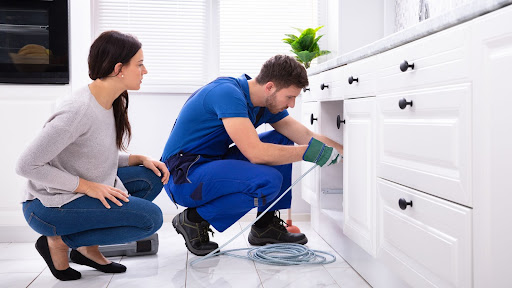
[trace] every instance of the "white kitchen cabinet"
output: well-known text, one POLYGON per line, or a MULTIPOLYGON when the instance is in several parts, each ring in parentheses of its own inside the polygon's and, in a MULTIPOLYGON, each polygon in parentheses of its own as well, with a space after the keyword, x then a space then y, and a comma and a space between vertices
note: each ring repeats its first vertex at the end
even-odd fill
POLYGON ((380 69, 377 82, 377 204, 378 233, 377 242, 377 258, 387 265, 412 287, 472 287, 472 192, 472 111, 473 87, 470 80, 470 22, 454 28, 446 30, 383 53, 379 55, 380 69), (409 68, 402 59, 408 62, 409 68))
MULTIPOLYGON (((301 180, 301 184, 302 198, 311 205, 311 222, 314 229, 324 231, 324 233, 330 233, 324 224, 328 222, 320 220, 328 218, 332 225, 337 225, 341 231, 343 221, 342 216, 343 201, 342 186, 342 164, 329 166, 319 167, 314 169, 301 180)), ((312 131, 328 136, 335 141, 342 143, 343 139, 341 120, 343 116, 343 101, 327 101, 325 102, 307 102, 302 104, 302 123, 312 131)), ((301 173, 308 171, 315 164, 305 161, 301 161, 301 173)))
POLYGON ((444 86, 429 89, 409 90, 395 93, 378 95, 377 99, 378 115, 378 135, 379 143, 378 147, 377 176, 427 193, 471 207, 472 203, 471 176, 471 111, 472 87, 468 82, 463 84, 444 86))
MULTIPOLYGON (((512 274, 508 272, 512 255, 512 231, 510 227, 512 195, 509 191, 512 159, 512 122, 509 111, 512 106, 512 85, 510 69, 512 65, 512 4, 496 11, 401 46, 343 66, 342 74, 345 87, 341 88, 344 107, 343 142, 344 146, 342 232, 338 237, 324 237, 325 232, 318 232, 362 276, 374 287, 397 287, 401 285, 390 278, 397 277, 409 287, 508 287, 512 281, 512 274), (388 269, 392 272, 386 276, 375 276, 388 269), (350 75, 352 84, 347 84, 350 75)), ((318 192, 323 190, 324 181, 320 171, 318 192)), ((319 98, 320 106, 328 105, 324 98, 319 98)), ((319 117, 325 118, 321 107, 319 117)), ((331 219, 319 214, 322 219, 331 219)), ((321 79, 321 73, 315 76, 321 79)))
POLYGON ((474 287, 509 287, 512 282, 512 275, 510 271, 512 255, 512 229, 510 223, 512 216, 511 208, 512 198, 511 188, 512 138, 511 128, 512 86, 511 70, 512 64, 512 5, 477 19, 473 25, 473 39, 474 87, 475 95, 473 103, 473 180, 474 198, 473 202, 474 218, 473 240, 474 266, 474 287))
MULTIPOLYGON (((317 229, 321 235, 327 233, 331 233, 328 226, 333 225, 341 230, 343 226, 343 164, 337 164, 329 166, 317 167, 320 185, 319 190, 318 207, 312 210, 313 228, 317 229), (332 223, 329 224, 325 223, 328 221, 332 223)), ((319 133, 327 136, 331 139, 339 143, 343 143, 343 101, 322 101, 320 104, 320 113, 323 121, 319 123, 319 133)))
POLYGON ((342 81, 344 71, 344 67, 340 67, 323 72, 320 74, 309 77, 309 86, 305 89, 308 89, 308 93, 306 97, 308 99, 304 101, 331 100, 341 100, 343 96, 343 88, 346 82, 342 81))
MULTIPOLYGON (((309 129, 314 132, 326 135, 335 141, 342 143, 343 135, 342 131, 343 107, 343 101, 331 101, 334 99, 342 99, 342 92, 344 85, 342 82, 342 75, 344 67, 339 67, 308 78, 310 84, 303 92, 303 98, 301 122, 309 129)), ((304 177, 301 184, 302 198, 311 205, 311 219, 312 227, 321 234, 324 233, 333 234, 331 226, 341 231, 343 222, 342 165, 338 164, 331 167, 317 167, 304 177)), ((301 167, 302 174, 307 171, 315 164, 303 161, 302 160, 301 167)))
POLYGON ((343 230, 346 235, 370 254, 375 255, 376 242, 375 237, 375 138, 375 97, 345 100, 344 107, 344 117, 345 121, 344 130, 343 191, 344 193, 344 226, 343 230))
POLYGON ((372 56, 356 62, 350 63, 345 66, 344 77, 345 82, 344 84, 345 86, 343 90, 344 99, 364 97, 375 96, 375 92, 378 62, 377 56, 372 56))
MULTIPOLYGON (((315 168, 307 175, 301 180, 301 184, 302 198, 308 203, 313 206, 316 206, 318 202, 319 186, 320 188, 319 177, 319 168, 315 168)), ((322 117, 319 117, 320 109, 320 102, 304 102, 302 105, 301 122, 309 129, 314 132, 318 132, 320 123, 322 117)), ((301 163, 301 170, 303 174, 312 167, 314 166, 314 163, 303 161, 301 163)))
POLYGON ((378 257, 397 272, 411 287, 471 287, 472 279, 472 272, 471 209, 429 195, 383 179, 377 179, 377 185, 379 230, 378 234, 380 244, 378 257))
POLYGON ((471 40, 470 25, 466 23, 450 29, 445 30, 388 51, 378 55, 378 63, 377 88, 380 93, 390 93, 398 90, 409 89, 417 89, 432 86, 447 85, 453 83, 467 82, 469 78, 471 60, 470 38, 471 40))
POLYGON ((0 242, 29 242, 37 240, 38 234, 29 227, 24 218, 21 203, 22 195, 27 180, 14 172, 18 158, 25 148, 41 130, 45 122, 55 109, 58 99, 63 95, 69 94, 70 87, 66 85, 59 86, 51 85, 37 85, 33 87, 25 85, 14 85, 0 84, 0 129, 0 134, 5 141, 0 142, 0 156, 3 164, 0 168, 4 193, 0 206, 0 242))

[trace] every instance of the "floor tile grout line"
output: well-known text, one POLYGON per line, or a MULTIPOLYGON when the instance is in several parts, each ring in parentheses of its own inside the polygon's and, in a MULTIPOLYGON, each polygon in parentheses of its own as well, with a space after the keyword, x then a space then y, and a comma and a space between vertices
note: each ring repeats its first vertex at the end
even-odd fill
POLYGON ((25 287, 28 287, 34 283, 35 280, 36 282, 36 279, 48 268, 47 267, 43 268, 43 270, 25 287))
POLYGON ((185 274, 184 287, 186 288, 187 286, 188 275, 189 271, 188 267, 189 265, 188 266, 189 256, 189 252, 187 248, 187 255, 185 261, 185 274))
MULTIPOLYGON (((112 273, 112 275, 110 279, 105 287, 105 288, 109 288, 108 287, 112 281, 114 277, 116 274, 112 273)), ((119 264, 121 263, 125 256, 121 256, 121 257, 118 262, 119 264)))

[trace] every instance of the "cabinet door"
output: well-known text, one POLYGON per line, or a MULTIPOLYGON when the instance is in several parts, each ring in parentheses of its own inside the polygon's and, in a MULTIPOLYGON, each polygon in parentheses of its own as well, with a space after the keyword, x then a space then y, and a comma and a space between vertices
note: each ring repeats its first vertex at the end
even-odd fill
MULTIPOLYGON (((302 198, 307 202, 312 205, 317 204, 318 200, 319 188, 319 174, 318 168, 313 170, 301 180, 301 184, 302 198)), ((320 110, 320 102, 306 102, 302 104, 302 113, 301 120, 302 124, 314 132, 318 132, 321 119, 319 114, 320 110)), ((302 161, 300 166, 303 174, 315 164, 310 162, 302 161)))
POLYGON ((509 287, 512 282, 512 276, 510 272, 512 253, 512 230, 511 226, 512 212, 510 208, 512 201, 511 185, 512 141, 511 127, 512 87, 511 69, 512 65, 512 5, 484 16, 474 23, 474 56, 475 70, 474 83, 475 87, 473 151, 474 163, 473 179, 474 187, 474 277, 475 287, 509 287))
POLYGON ((39 87, 31 87, 27 85, 13 85, 1 84, 0 94, 0 136, 5 141, 0 141, 0 158, 2 162, 0 173, 2 181, 3 196, 0 205, 0 242, 33 242, 39 235, 28 226, 21 210, 20 202, 22 193, 27 186, 26 179, 16 174, 14 169, 20 155, 35 136, 39 134, 45 122, 54 111, 59 95, 65 95, 70 93, 69 85, 36 85, 39 87))
POLYGON ((375 255, 375 216, 374 212, 375 186, 375 139, 374 135, 375 115, 375 98, 363 98, 359 99, 345 100, 344 107, 345 124, 344 129, 343 191, 344 197, 343 202, 344 206, 344 233, 355 242, 372 255, 375 255))

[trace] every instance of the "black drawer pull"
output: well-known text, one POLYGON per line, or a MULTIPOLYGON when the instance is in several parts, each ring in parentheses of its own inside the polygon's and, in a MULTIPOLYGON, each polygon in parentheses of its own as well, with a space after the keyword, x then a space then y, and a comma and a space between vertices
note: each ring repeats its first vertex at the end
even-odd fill
POLYGON ((400 198, 398 202, 400 209, 405 210, 409 204, 412 208, 413 204, 412 200, 408 202, 403 198, 400 198))
POLYGON ((329 85, 325 85, 323 82, 320 86, 321 90, 324 90, 324 88, 329 88, 329 85))
POLYGON ((408 69, 409 68, 414 69, 414 63, 410 64, 405 60, 403 60, 405 61, 400 64, 400 69, 402 72, 406 72, 408 69))
POLYGON ((310 88, 308 87, 304 87, 303 90, 303 92, 310 91, 310 88))
POLYGON ((312 114, 311 112, 310 122, 312 126, 314 124, 312 123, 316 120, 318 120, 318 118, 314 118, 313 112, 312 114))
POLYGON ((413 106, 413 101, 408 101, 404 98, 403 98, 401 99, 400 99, 398 104, 399 104, 400 109, 405 109, 407 105, 413 106))
POLYGON ((359 78, 354 78, 353 76, 349 76, 351 77, 348 77, 348 84, 352 85, 352 83, 357 82, 359 83, 359 78))
POLYGON ((337 128, 340 129, 341 123, 345 124, 345 120, 341 120, 341 116, 339 115, 337 115, 337 119, 336 124, 337 124, 337 128))
POLYGON ((348 78, 348 83, 351 85, 354 81, 357 82, 358 82, 358 78, 353 78, 355 77, 351 76, 348 78))

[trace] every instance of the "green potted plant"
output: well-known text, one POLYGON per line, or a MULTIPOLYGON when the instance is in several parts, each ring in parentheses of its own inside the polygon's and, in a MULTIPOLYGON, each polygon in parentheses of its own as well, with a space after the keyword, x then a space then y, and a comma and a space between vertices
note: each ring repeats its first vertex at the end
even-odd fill
POLYGON ((318 42, 324 35, 320 35, 316 38, 316 32, 324 26, 320 26, 315 29, 309 28, 303 30, 299 28, 293 28, 302 33, 298 37, 292 34, 285 34, 289 38, 284 38, 282 42, 289 44, 292 49, 291 51, 296 55, 296 59, 300 62, 304 64, 306 68, 309 68, 311 61, 317 57, 331 53, 327 50, 320 50, 318 42))

